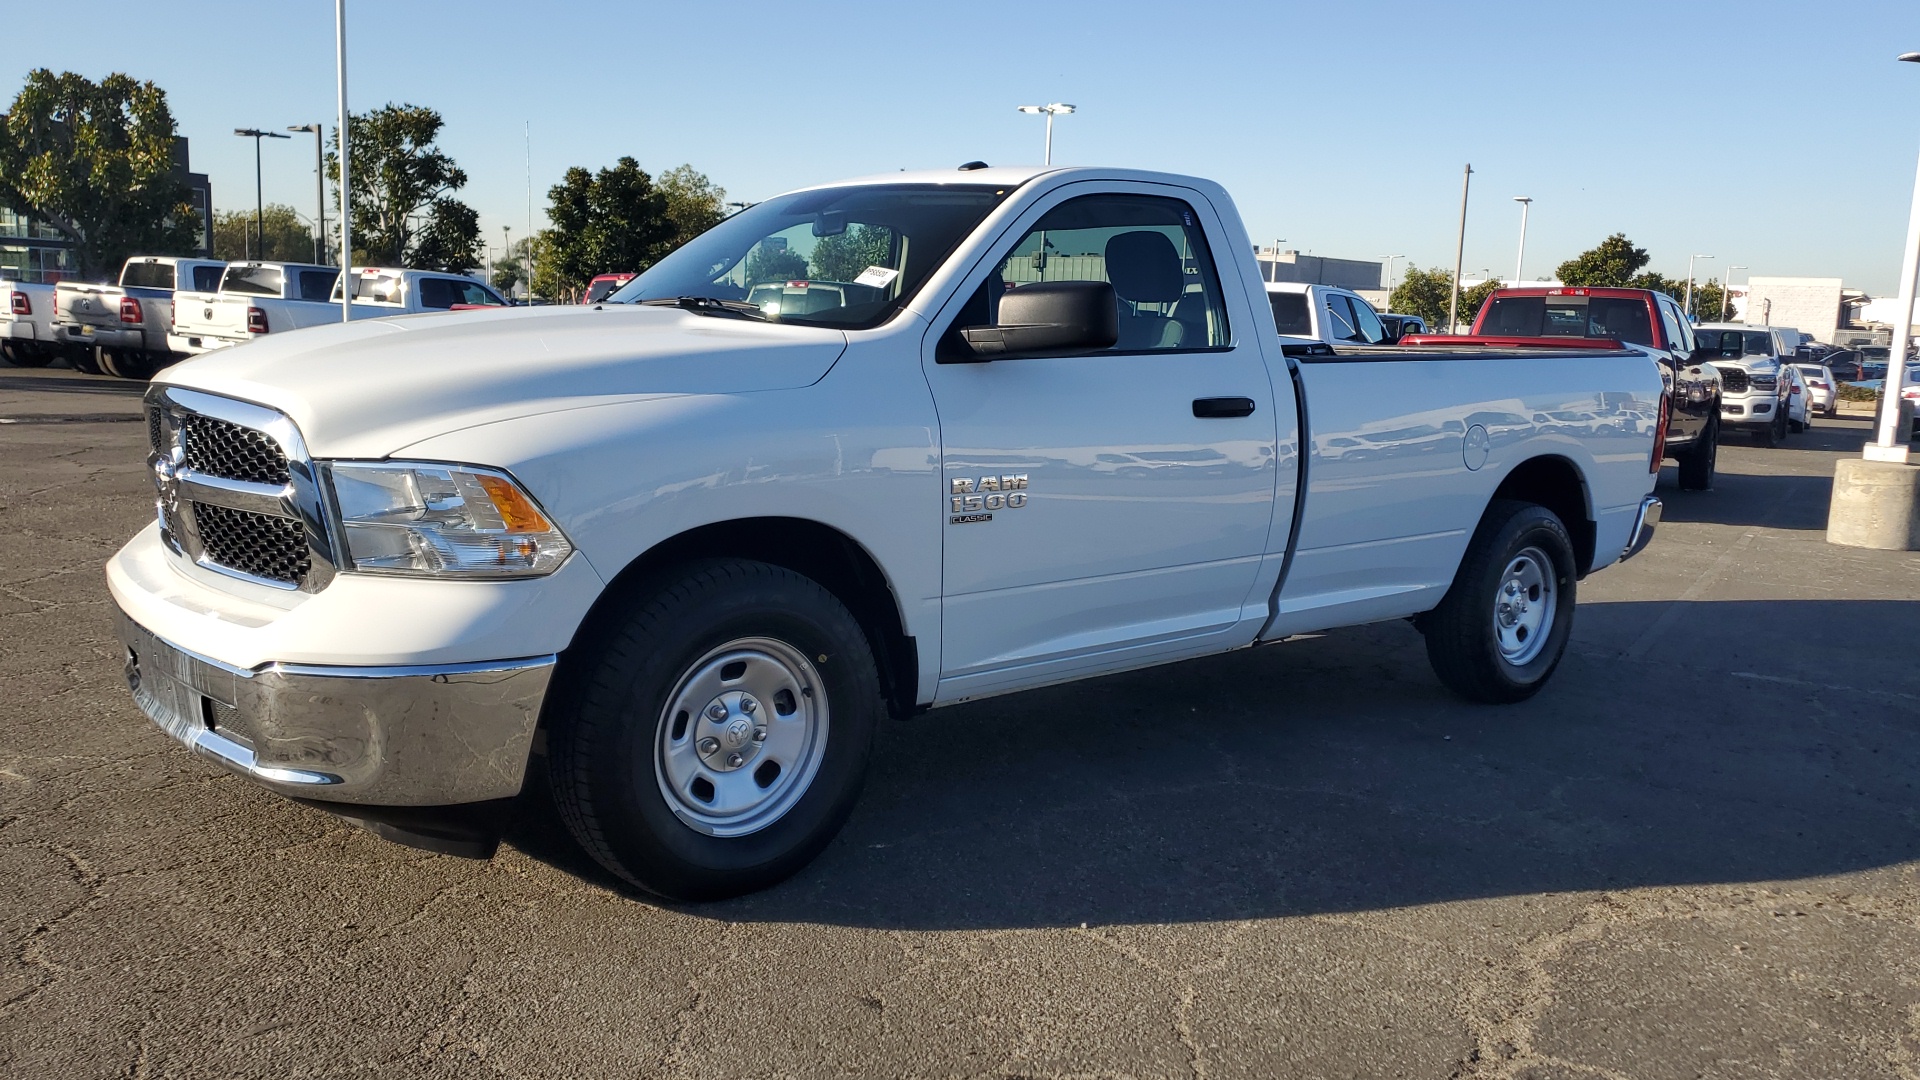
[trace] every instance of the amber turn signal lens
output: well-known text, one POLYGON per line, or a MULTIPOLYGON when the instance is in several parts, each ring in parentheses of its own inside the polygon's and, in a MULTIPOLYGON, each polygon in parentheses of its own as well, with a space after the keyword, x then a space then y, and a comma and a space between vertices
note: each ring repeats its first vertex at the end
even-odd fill
POLYGON ((508 533, 543 533, 553 531, 553 526, 515 485, 501 477, 479 474, 476 478, 498 510, 508 533))

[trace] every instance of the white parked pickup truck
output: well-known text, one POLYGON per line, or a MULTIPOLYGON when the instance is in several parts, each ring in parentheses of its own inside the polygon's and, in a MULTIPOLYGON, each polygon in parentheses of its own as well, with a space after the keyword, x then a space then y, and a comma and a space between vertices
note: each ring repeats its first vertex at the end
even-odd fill
MULTIPOLYGON (((222 280, 217 297, 193 297, 176 306, 170 341, 177 352, 194 354, 245 343, 263 335, 340 322, 341 289, 339 269, 305 264, 236 264, 222 280)), ((479 307, 505 306, 506 302, 487 287, 467 277, 445 272, 367 267, 353 270, 356 287, 352 316, 356 320, 479 307)))
POLYGON ((1277 330, 1287 345, 1319 342, 1329 345, 1390 345, 1399 335, 1389 330, 1378 314, 1365 299, 1348 290, 1326 285, 1289 282, 1266 282, 1265 288, 1277 330))
POLYGON ((340 277, 338 268, 309 264, 269 262, 248 262, 228 264, 214 291, 176 293, 168 342, 173 352, 188 356, 249 341, 256 335, 340 319, 337 304, 328 304, 340 277))
POLYGON ((1799 339, 1798 332, 1788 328, 1730 323, 1702 323, 1692 329, 1701 351, 1695 354, 1720 371, 1724 387, 1720 407, 1720 427, 1724 433, 1745 432, 1758 445, 1771 448, 1783 442, 1790 431, 1791 383, 1782 370, 1790 362, 1799 339))
POLYGON ((0 356, 13 365, 23 367, 43 367, 60 358, 65 348, 56 341, 54 322, 54 286, 0 279, 0 356))
POLYGON ((1247 234, 1226 191, 1205 179, 1121 169, 979 168, 881 176, 797 191, 757 203, 675 251, 600 305, 459 313, 324 327, 203 355, 166 371, 147 399, 158 517, 107 564, 135 700, 170 736, 258 784, 388 825, 397 810, 513 797, 533 765, 547 769, 562 817, 594 858, 628 881, 672 898, 721 897, 765 886, 806 864, 847 818, 883 717, 1255 645, 1342 624, 1414 618, 1441 683, 1476 702, 1515 702, 1545 685, 1567 647, 1579 579, 1638 551, 1651 534, 1664 400, 1660 370, 1641 351, 1347 350, 1302 360, 1284 356, 1247 234), (851 249, 871 253, 841 305, 770 314, 746 299, 761 285, 851 249))
POLYGON ((225 267, 223 262, 183 258, 146 256, 127 259, 117 286, 63 281, 55 286, 57 340, 80 354, 82 368, 143 380, 175 359, 167 343, 175 291, 209 291, 214 289, 225 267))

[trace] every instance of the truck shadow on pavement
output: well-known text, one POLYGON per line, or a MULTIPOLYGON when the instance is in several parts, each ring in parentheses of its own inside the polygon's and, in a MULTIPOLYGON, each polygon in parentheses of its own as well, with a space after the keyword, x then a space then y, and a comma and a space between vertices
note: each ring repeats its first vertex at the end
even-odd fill
MULTIPOLYGON (((1695 603, 1657 632, 1660 647, 1624 655, 1671 607, 1667 602, 1583 604, 1574 645, 1551 687, 1531 702, 1505 707, 1472 706, 1448 696, 1429 672, 1418 633, 1399 622, 941 710, 882 730, 867 791, 846 830, 817 862, 783 885, 752 897, 690 909, 718 919, 934 930, 1192 922, 1381 909, 1493 896, 1789 879, 1867 869, 1920 858, 1913 785, 1920 774, 1920 672, 1853 643, 1913 639, 1920 601, 1767 601, 1695 603)), ((611 887, 614 882, 569 841, 535 785, 506 841, 536 858, 611 887)))

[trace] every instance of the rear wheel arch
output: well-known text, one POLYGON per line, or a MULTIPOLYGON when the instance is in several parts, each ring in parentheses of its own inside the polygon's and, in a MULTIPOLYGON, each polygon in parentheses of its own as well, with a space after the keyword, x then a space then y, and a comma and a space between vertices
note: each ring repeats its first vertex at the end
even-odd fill
POLYGON ((657 589, 680 567, 697 561, 724 558, 746 559, 782 567, 815 581, 839 599, 855 617, 872 646, 889 712, 898 719, 918 711, 918 642, 907 634, 898 598, 886 574, 866 547, 837 528, 808 519, 785 517, 755 517, 708 523, 664 539, 634 559, 612 579, 576 630, 572 644, 561 658, 561 675, 569 668, 569 655, 587 651, 580 647, 599 638, 608 622, 619 617, 649 590, 657 589))
POLYGON ((1529 502, 1544 507, 1560 518, 1572 541, 1578 577, 1585 577, 1593 567, 1597 536, 1590 491, 1583 473, 1573 461, 1561 455, 1542 455, 1527 459, 1509 471, 1491 496, 1490 502, 1505 499, 1529 502))

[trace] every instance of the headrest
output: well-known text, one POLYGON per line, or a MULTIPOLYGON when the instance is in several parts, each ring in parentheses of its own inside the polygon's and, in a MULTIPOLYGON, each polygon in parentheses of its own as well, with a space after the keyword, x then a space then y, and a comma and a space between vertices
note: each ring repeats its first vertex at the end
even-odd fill
POLYGON ((1180 258, 1171 240, 1162 232, 1141 230, 1114 235, 1105 247, 1105 259, 1108 278, 1119 298, 1136 303, 1167 303, 1179 300, 1184 288, 1183 269, 1180 258))

